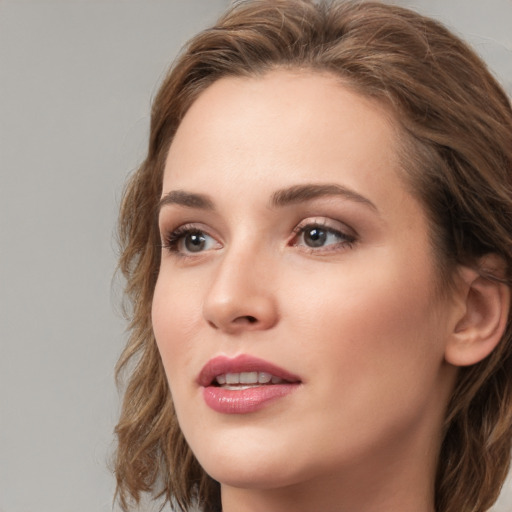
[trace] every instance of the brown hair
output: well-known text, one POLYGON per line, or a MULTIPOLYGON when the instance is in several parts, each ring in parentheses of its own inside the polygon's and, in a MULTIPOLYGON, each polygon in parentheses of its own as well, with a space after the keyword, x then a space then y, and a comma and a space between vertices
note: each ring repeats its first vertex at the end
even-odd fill
MULTIPOLYGON (((509 283, 512 260, 512 111, 509 100, 481 60, 462 42, 438 23, 405 9, 376 2, 313 3, 307 0, 251 0, 235 4, 214 26, 193 38, 165 79, 153 104, 148 157, 127 184, 118 224, 121 248, 120 268, 126 279, 126 293, 132 305, 129 342, 118 363, 118 377, 123 370, 128 376, 121 416, 117 429, 118 443, 116 466, 118 498, 126 511, 131 501, 138 502, 142 491, 161 496, 184 510, 197 500, 206 511, 220 510, 220 486, 204 472, 186 444, 178 424, 151 325, 151 303, 159 266, 160 251, 155 209, 161 193, 162 175, 168 149, 182 118, 200 93, 220 77, 259 75, 279 66, 331 72, 364 96, 373 97, 392 108, 404 139, 403 165, 413 192, 421 199, 432 224, 433 242, 446 275, 458 264, 475 266, 482 255, 495 252, 506 262, 505 282, 509 283)), ((484 512, 495 502, 509 467, 512 438, 512 333, 510 319, 501 343, 487 359, 473 366, 461 368, 446 416, 445 433, 438 462, 435 495, 436 512, 484 512)))

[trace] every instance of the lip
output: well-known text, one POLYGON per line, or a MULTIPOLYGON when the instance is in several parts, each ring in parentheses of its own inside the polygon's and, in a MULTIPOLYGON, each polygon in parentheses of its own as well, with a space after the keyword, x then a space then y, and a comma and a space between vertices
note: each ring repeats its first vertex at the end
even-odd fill
POLYGON ((265 360, 248 355, 243 354, 234 358, 230 358, 226 356, 219 356, 208 361, 201 371, 197 379, 199 384, 204 387, 210 386, 218 375, 229 373, 252 372, 256 371, 269 373, 290 383, 298 383, 301 379, 297 376, 265 360))
POLYGON ((301 379, 288 371, 267 361, 245 354, 232 358, 221 355, 208 361, 199 374, 197 382, 203 389, 203 397, 207 405, 216 412, 227 414, 244 414, 258 411, 274 400, 284 397, 298 388, 301 383, 301 379), (267 372, 285 381, 278 384, 261 385, 239 390, 227 389, 214 385, 215 379, 218 375, 243 372, 267 372))

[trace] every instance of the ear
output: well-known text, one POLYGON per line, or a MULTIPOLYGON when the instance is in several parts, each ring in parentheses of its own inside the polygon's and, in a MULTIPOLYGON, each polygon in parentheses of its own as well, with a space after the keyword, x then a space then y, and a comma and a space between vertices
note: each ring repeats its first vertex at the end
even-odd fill
MULTIPOLYGON (((462 266, 459 273, 461 282, 457 292, 462 303, 463 308, 456 308, 458 316, 453 323, 454 327, 449 337, 445 351, 445 360, 449 363, 456 366, 467 366, 475 364, 487 357, 498 344, 502 337, 506 328, 510 305, 510 288, 504 283, 484 277, 475 270, 462 266)), ((496 255, 491 254, 484 257, 480 262, 479 268, 492 275, 504 276, 505 262, 496 255)))

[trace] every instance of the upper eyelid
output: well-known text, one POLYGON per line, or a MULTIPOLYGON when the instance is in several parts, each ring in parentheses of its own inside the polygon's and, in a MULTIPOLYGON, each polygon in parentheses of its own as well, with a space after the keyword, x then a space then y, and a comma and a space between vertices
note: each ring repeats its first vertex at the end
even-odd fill
POLYGON ((348 224, 340 220, 335 219, 328 217, 323 217, 321 216, 317 217, 311 216, 313 217, 308 217, 296 224, 293 231, 299 231, 304 228, 310 226, 320 226, 324 228, 329 229, 333 231, 338 231, 347 235, 357 237, 358 235, 357 231, 352 227, 348 224))
POLYGON ((205 210, 190 208, 185 208, 179 205, 170 204, 164 206, 160 211, 157 218, 157 225, 161 236, 168 234, 178 229, 183 226, 190 226, 196 229, 203 230, 212 236, 217 237, 218 230, 212 226, 212 221, 218 226, 223 227, 222 219, 213 211, 208 211, 205 218, 205 210))
POLYGON ((291 240, 296 240, 300 236, 308 231, 308 228, 313 228, 318 227, 322 229, 323 231, 339 236, 339 237, 348 241, 355 241, 358 237, 341 229, 337 229, 332 227, 316 224, 307 224, 300 227, 294 231, 294 235, 291 240))
POLYGON ((199 223, 184 223, 170 229, 165 229, 160 232, 162 238, 166 239, 178 233, 181 236, 191 233, 197 232, 198 233, 202 233, 207 236, 216 240, 219 241, 219 237, 211 230, 199 223))
POLYGON ((216 236, 212 234, 212 230, 209 226, 202 222, 198 221, 174 221, 170 219, 160 219, 158 224, 159 230, 161 235, 168 235, 179 230, 183 230, 198 231, 204 232, 210 236, 216 236))

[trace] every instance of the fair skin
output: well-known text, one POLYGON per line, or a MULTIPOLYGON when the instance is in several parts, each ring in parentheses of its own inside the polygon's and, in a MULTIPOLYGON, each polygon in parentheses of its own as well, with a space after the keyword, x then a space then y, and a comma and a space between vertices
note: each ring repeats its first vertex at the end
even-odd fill
POLYGON ((201 466, 221 484, 223 512, 289 511, 360 512, 434 512, 433 483, 444 412, 457 373, 447 361, 448 346, 455 365, 458 357, 456 334, 462 331, 468 291, 476 276, 470 272, 461 273, 461 296, 439 294, 427 219, 421 206, 402 181, 392 116, 381 106, 348 90, 329 75, 309 72, 274 71, 258 78, 222 78, 203 92, 188 111, 173 140, 165 167, 159 223, 164 248, 152 309, 153 326, 182 431, 201 466), (237 411, 216 410, 207 401, 198 377, 207 362, 221 355, 231 359, 241 355, 254 357, 282 368, 295 377, 290 390, 252 410, 250 402, 237 411))

